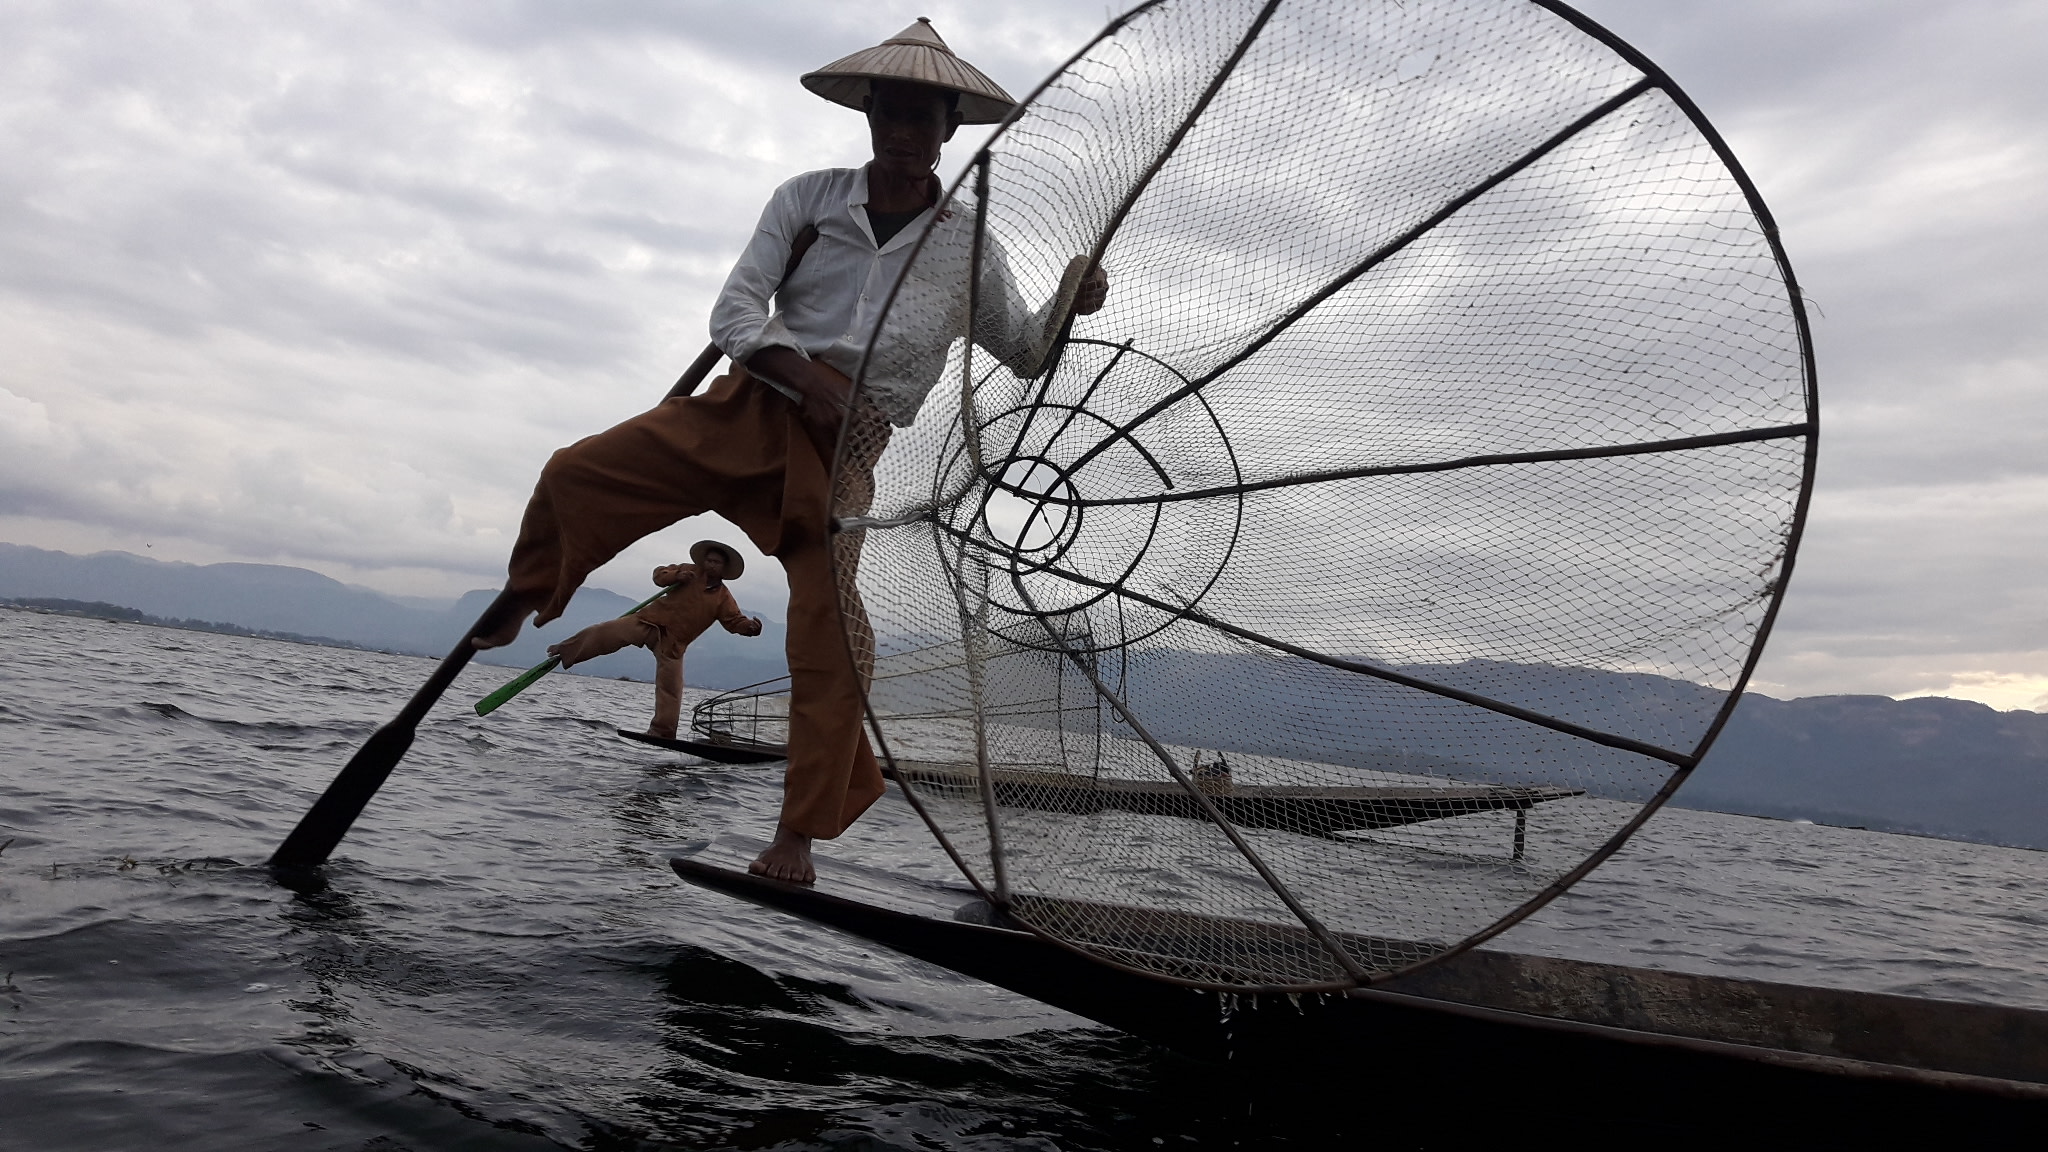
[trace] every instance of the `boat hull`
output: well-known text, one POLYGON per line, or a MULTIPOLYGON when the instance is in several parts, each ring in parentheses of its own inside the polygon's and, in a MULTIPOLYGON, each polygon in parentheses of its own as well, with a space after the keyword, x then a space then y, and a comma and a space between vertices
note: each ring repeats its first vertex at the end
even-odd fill
POLYGON ((796 886, 747 875, 734 847, 671 861, 679 876, 691 883, 824 924, 1272 1084, 1285 1084, 1293 1100, 1362 1090, 1404 1098, 1401 1107, 1457 1107, 1475 1124, 1485 1117, 1600 1108, 1603 1122, 1725 1130, 1768 1145, 1781 1137, 1894 1139, 1909 1130, 1951 1141, 2015 1130, 2048 1131, 2048 1013, 1476 952, 1441 963, 1385 987, 1322 995, 1236 995, 1196 990, 1108 967, 1015 926, 971 890, 911 884, 845 863, 821 862, 819 887, 796 886), (1552 1014, 1498 1007, 1518 999, 1552 1014))
POLYGON ((787 758, 787 746, 736 742, 726 743, 704 740, 690 740, 659 737, 645 732, 636 732, 624 729, 614 729, 620 737, 645 744, 720 762, 742 764, 773 762, 787 758))

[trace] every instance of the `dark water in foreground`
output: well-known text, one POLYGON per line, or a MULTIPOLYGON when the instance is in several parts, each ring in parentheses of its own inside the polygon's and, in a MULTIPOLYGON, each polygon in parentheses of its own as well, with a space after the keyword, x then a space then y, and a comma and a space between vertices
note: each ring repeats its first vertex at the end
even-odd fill
MULTIPOLYGON (((559 676, 486 721, 460 708, 502 680, 503 669, 467 673, 343 849, 327 893, 307 898, 277 888, 258 865, 355 747, 427 673, 427 661, 0 610, 0 843, 0 992, 0 1147, 13 1149, 966 1148, 1330 1147, 1370 1137, 1340 1106, 1298 1111, 1224 1070, 1195 1066, 1043 1006, 831 933, 679 884, 664 863, 672 847, 724 831, 766 832, 778 797, 775 770, 708 768, 615 739, 612 725, 644 723, 648 686, 559 676)), ((1595 959, 2011 1004, 2048 1006, 2048 854, 1672 810, 1658 817, 1628 851, 1501 946, 1595 959)), ((893 797, 831 850, 864 863, 942 878, 948 867, 893 797)))

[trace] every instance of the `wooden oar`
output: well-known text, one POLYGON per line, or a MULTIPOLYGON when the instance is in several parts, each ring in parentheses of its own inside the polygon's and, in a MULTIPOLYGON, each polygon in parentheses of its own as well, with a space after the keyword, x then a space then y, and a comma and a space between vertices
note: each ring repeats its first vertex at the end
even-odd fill
MULTIPOLYGON (((549 656, 546 660, 532 667, 477 702, 473 707, 478 716, 487 715, 536 682, 562 663, 560 656, 549 656)), ((633 616, 680 585, 669 585, 623 614, 620 618, 633 616)))
POLYGON ((690 365, 663 399, 691 395, 723 355, 719 347, 714 343, 708 345, 690 365))
POLYGON ((361 812, 411 746, 418 724, 476 652, 471 639, 496 631, 520 605, 509 591, 501 592, 395 718, 375 732, 353 756, 268 861, 274 871, 290 873, 310 871, 322 865, 361 812))
MULTIPOLYGON (((509 592, 501 592, 394 719, 376 731, 358 750, 268 861, 275 872, 300 873, 321 867, 412 744, 419 723, 476 652, 471 639, 496 632, 519 606, 509 592)), ((667 394, 667 398, 690 395, 722 355, 714 344, 697 357, 667 394)))

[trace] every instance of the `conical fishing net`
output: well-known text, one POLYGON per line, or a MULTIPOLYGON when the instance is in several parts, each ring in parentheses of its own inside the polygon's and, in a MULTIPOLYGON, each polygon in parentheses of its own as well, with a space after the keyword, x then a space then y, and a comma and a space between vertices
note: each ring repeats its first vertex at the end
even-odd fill
POLYGON ((1742 688, 1783 591, 1809 489, 1816 409, 1802 310, 1767 214, 1713 131, 1662 71, 1563 5, 1512 0, 1170 0, 1119 19, 1031 98, 959 180, 911 262, 872 345, 837 471, 838 554, 849 637, 874 671, 870 720, 887 764, 963 869, 1021 924, 1106 962, 1202 987, 1309 990, 1367 983, 1484 938, 1540 905, 1621 844, 1697 763, 1742 688), (1068 315, 1090 259, 1111 279, 1105 308, 1068 315))

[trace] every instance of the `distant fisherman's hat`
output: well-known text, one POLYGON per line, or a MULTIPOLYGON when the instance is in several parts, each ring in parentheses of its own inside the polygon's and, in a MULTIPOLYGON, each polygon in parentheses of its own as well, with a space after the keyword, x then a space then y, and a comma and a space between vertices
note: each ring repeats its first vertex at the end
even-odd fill
POLYGON ((720 541, 707 539, 699 541, 692 545, 689 552, 692 562, 701 566, 707 553, 716 551, 725 559, 725 579, 735 579, 741 576, 744 570, 744 560, 737 551, 720 541))
POLYGON ((860 111, 875 79, 916 83, 950 90, 959 93, 958 109, 965 123, 999 123, 1017 105, 1015 100, 979 70, 957 57, 924 17, 878 46, 859 51, 801 77, 804 87, 834 102, 860 111))

